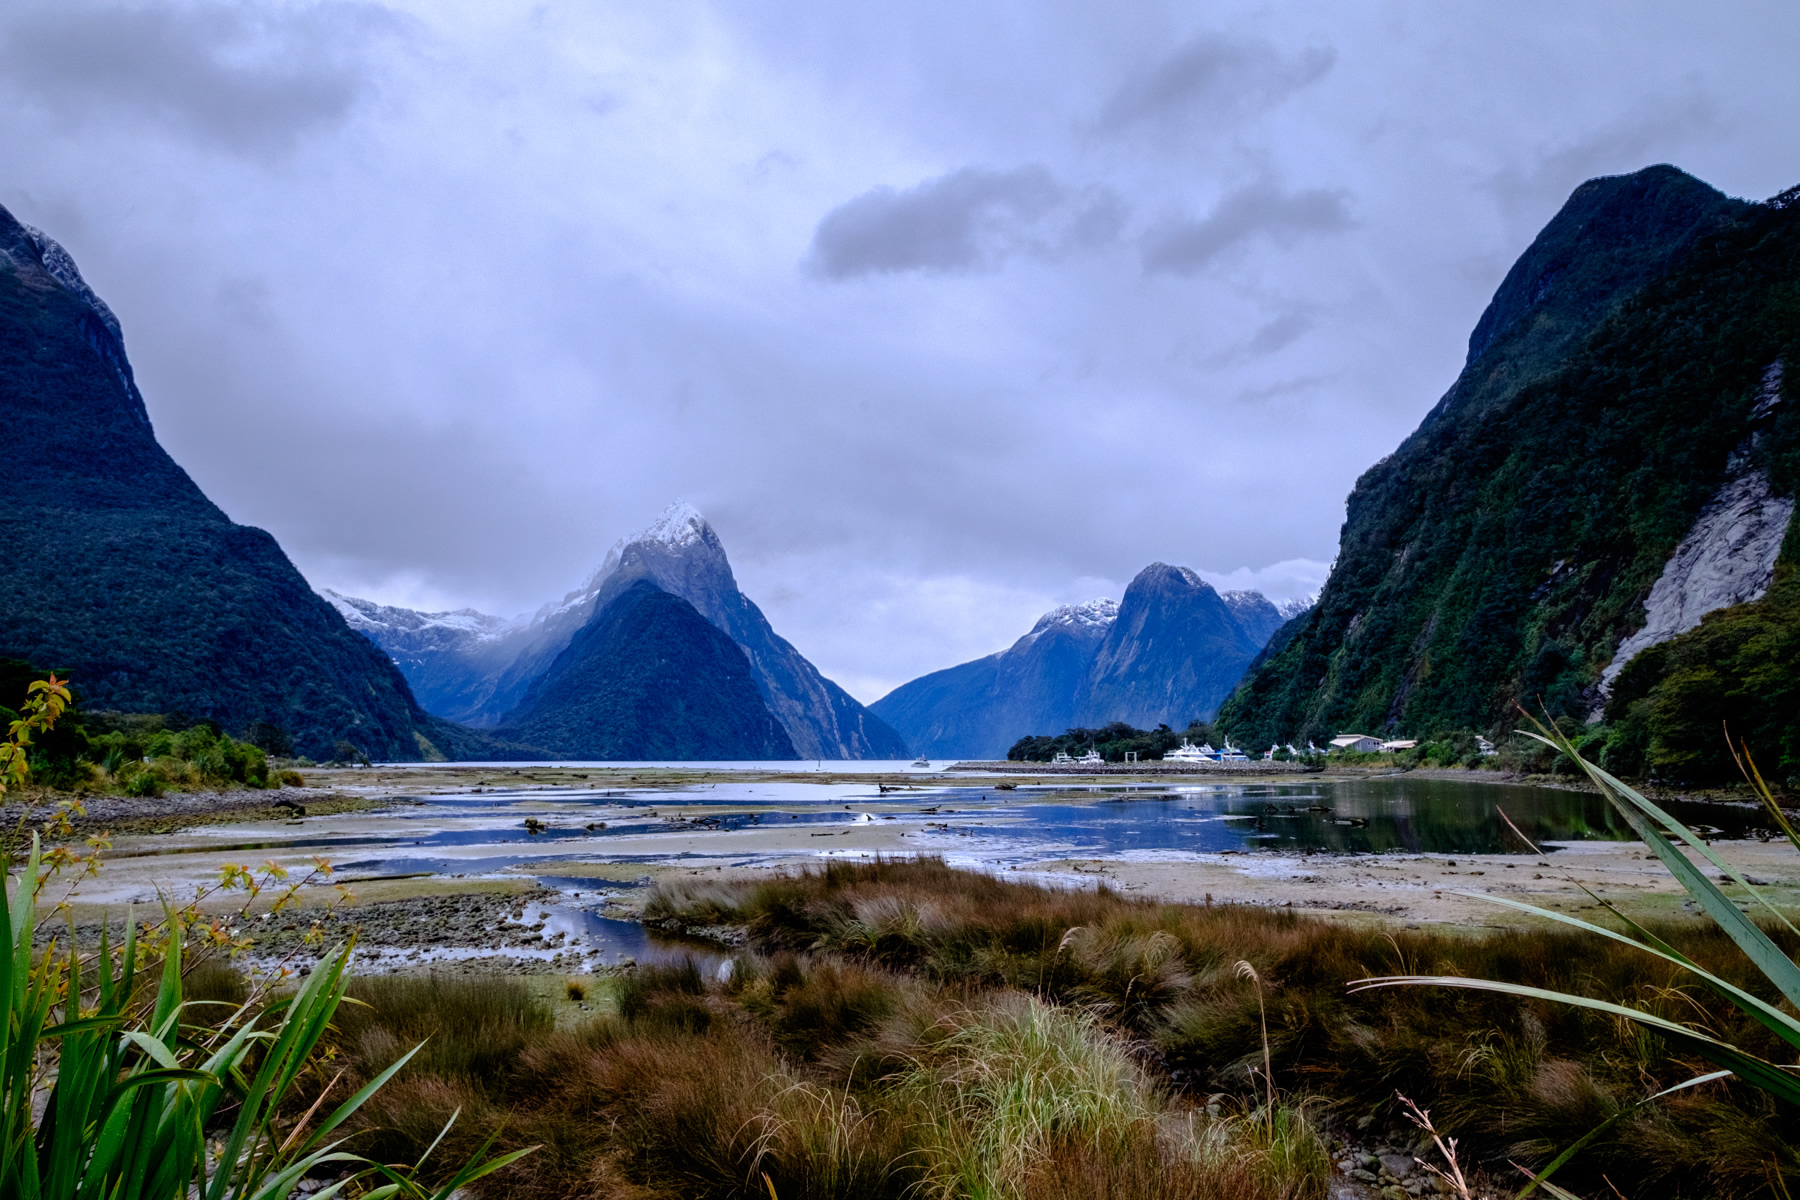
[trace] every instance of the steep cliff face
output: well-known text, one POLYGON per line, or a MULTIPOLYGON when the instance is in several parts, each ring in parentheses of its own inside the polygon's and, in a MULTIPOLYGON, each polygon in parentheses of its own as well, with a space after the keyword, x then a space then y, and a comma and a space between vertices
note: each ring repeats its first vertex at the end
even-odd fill
POLYGON ((915 679, 875 702, 870 708, 920 752, 936 758, 1001 759, 1018 738, 1032 732, 1059 731, 1073 725, 1085 696, 1095 654, 1117 615, 1118 604, 1108 598, 1051 610, 1007 650, 915 679))
POLYGON ((89 708, 178 713, 215 720, 233 733, 263 721, 288 731, 302 752, 328 758, 340 739, 375 757, 416 759, 443 749, 444 731, 416 706, 402 674, 310 589, 267 532, 232 523, 158 445, 130 369, 117 319, 89 289, 62 248, 0 209, 0 416, 7 452, 0 488, 0 652, 69 674, 89 708))
MULTIPOLYGON (((1156 563, 1144 569, 1127 588, 1116 617, 1097 651, 1077 723, 1095 728, 1119 720, 1144 729, 1166 724, 1179 729, 1196 719, 1211 720, 1266 639, 1240 624, 1234 606, 1260 618, 1262 608, 1280 624, 1274 607, 1257 595, 1262 604, 1229 604, 1192 570, 1156 563)), ((1265 617, 1256 624, 1259 631, 1269 624, 1265 617)))
POLYGON ((611 594, 534 684, 527 701, 507 717, 496 735, 543 747, 560 757, 604 760, 760 760, 796 758, 790 738, 763 701, 744 651, 684 600, 641 578, 611 594))
MULTIPOLYGON (((1761 599, 1772 582, 1776 559, 1794 514, 1794 497, 1773 494, 1768 468, 1756 464, 1753 452, 1783 399, 1784 363, 1779 359, 1766 371, 1752 418, 1752 433, 1728 461, 1727 477, 1670 558, 1646 598, 1644 624, 1620 643, 1610 663, 1602 670, 1598 691, 1602 700, 1609 695, 1616 677, 1637 654, 1696 627, 1708 613, 1761 599)), ((1589 719, 1602 715, 1599 705, 1589 719)))
POLYGON ((1584 718, 1598 702, 1602 673, 1646 626, 1646 600, 1666 575, 1655 609, 1678 626, 1700 591, 1749 595, 1767 584, 1768 554, 1793 493, 1796 432, 1785 405, 1769 403, 1769 366, 1791 354, 1800 322, 1800 210, 1785 202, 1757 206, 1730 199, 1671 167, 1584 183, 1510 272, 1471 339, 1468 363, 1453 387, 1395 453, 1365 473, 1349 499, 1336 567, 1317 604, 1283 648, 1258 666, 1222 710, 1221 721, 1246 743, 1303 739, 1350 728, 1422 734, 1459 728, 1504 732, 1519 700, 1571 719, 1584 718), (1713 535, 1753 517, 1762 533, 1713 535))

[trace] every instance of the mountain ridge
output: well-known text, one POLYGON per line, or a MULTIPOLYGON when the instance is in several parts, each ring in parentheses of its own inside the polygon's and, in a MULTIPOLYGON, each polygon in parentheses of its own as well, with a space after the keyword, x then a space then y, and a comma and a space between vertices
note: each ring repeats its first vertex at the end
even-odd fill
POLYGON ((898 758, 910 755, 904 739, 815 667, 790 643, 776 633, 758 606, 739 590, 724 547, 710 523, 692 506, 677 501, 640 532, 618 540, 583 585, 525 617, 507 620, 473 612, 461 625, 444 619, 457 614, 425 614, 338 595, 332 602, 363 615, 362 632, 394 658, 444 715, 490 727, 517 708, 579 631, 621 593, 642 579, 686 601, 745 651, 762 698, 784 728, 797 757, 821 759, 898 758))
POLYGON ((641 578, 611 595, 559 653, 520 706, 508 715, 495 734, 536 745, 568 758, 607 760, 767 760, 796 758, 790 738, 763 700, 744 650, 684 600, 641 578))
POLYGON ((1119 720, 1152 728, 1163 723, 1182 729, 1194 718, 1210 719, 1264 643, 1284 624, 1283 610, 1255 591, 1218 592, 1191 570, 1155 562, 1128 584, 1123 601, 1101 600, 1054 609, 1040 617, 1029 632, 1002 651, 918 677, 898 687, 869 706, 923 752, 936 758, 999 759, 1022 736, 1058 732, 1077 725, 1104 726, 1119 720))

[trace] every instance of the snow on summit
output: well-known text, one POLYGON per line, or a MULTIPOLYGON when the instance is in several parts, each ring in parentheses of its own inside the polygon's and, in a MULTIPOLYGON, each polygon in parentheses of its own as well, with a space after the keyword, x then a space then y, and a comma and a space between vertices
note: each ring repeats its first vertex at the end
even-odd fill
POLYGON ((1119 603, 1109 598, 1099 598, 1077 605, 1065 605, 1052 610, 1040 617, 1027 637, 1035 636, 1057 626, 1067 626, 1097 628, 1108 628, 1117 618, 1119 603))
POLYGON ((666 508, 650 525, 625 540, 624 544, 648 542, 658 542, 674 548, 697 544, 706 540, 710 527, 703 515, 686 501, 677 500, 666 508))

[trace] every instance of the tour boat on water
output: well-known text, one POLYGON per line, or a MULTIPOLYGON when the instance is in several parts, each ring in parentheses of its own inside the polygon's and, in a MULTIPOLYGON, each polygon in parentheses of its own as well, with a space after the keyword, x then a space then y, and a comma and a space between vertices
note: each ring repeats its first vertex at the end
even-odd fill
POLYGON ((1164 754, 1164 761, 1198 763, 1214 761, 1211 746, 1197 747, 1185 738, 1179 747, 1164 754))
POLYGON ((912 762, 911 766, 915 768, 929 768, 931 764, 930 760, 922 754, 912 762))

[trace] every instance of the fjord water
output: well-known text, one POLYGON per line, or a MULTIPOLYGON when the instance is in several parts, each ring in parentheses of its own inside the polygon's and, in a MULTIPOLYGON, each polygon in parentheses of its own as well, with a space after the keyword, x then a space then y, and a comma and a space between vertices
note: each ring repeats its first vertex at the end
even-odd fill
MULTIPOLYGON (((533 871, 533 863, 672 861, 728 865, 863 853, 812 839, 858 827, 903 826, 906 836, 885 853, 940 855, 959 864, 1012 868, 1069 858, 1238 853, 1530 853, 1506 827, 1507 819, 1547 851, 1566 841, 1628 839, 1629 831, 1599 796, 1567 789, 1394 776, 1359 780, 1092 785, 1022 784, 1012 791, 931 779, 901 791, 853 782, 719 781, 688 787, 581 791, 507 790, 422 796, 377 820, 333 822, 337 833, 283 843, 284 848, 329 853, 344 869, 359 873, 533 871)), ((1737 833, 1759 822, 1753 810, 1717 806, 1686 812, 1677 804, 1677 814, 1737 833)))

